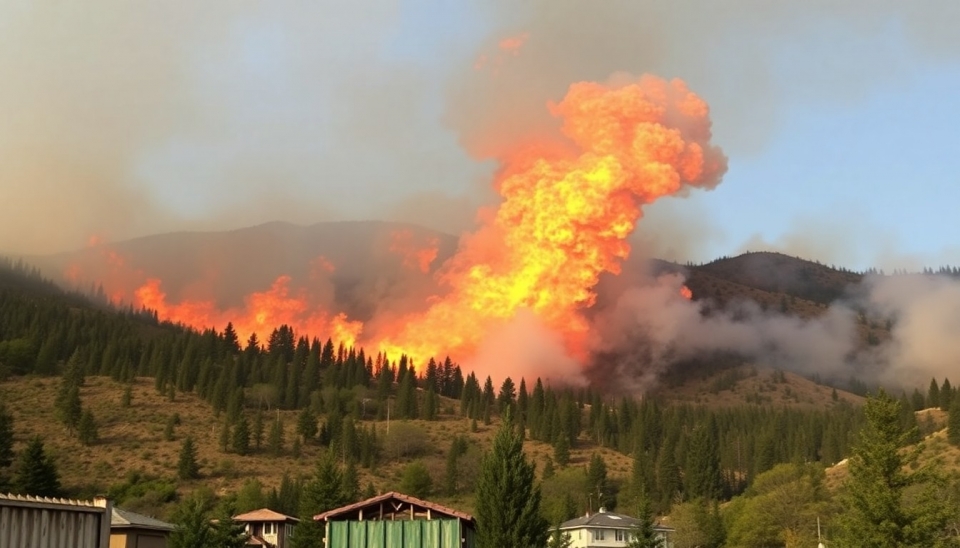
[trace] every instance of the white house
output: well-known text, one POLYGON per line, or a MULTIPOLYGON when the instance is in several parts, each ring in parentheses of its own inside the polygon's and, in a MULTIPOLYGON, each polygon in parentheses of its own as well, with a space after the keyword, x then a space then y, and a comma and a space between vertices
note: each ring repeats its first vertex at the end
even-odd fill
MULTIPOLYGON (((559 528, 571 541, 571 548, 626 547, 632 535, 632 530, 641 520, 622 514, 607 511, 602 507, 598 513, 590 514, 567 521, 561 524, 559 528)), ((656 524, 655 531, 663 540, 662 548, 672 548, 671 534, 674 529, 656 524)))
POLYGON ((241 514, 233 517, 234 521, 244 525, 246 534, 250 535, 246 546, 260 546, 268 548, 284 548, 290 545, 293 529, 300 519, 276 512, 267 508, 265 508, 241 514))

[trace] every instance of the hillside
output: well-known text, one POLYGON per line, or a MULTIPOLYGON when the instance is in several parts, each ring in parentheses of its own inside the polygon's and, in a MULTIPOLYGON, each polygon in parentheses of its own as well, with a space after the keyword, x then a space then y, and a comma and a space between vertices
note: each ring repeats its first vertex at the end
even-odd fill
MULTIPOLYGON (((84 407, 90 409, 98 419, 99 440, 94 446, 84 446, 58 422, 53 406, 35 404, 56 400, 58 378, 20 378, 0 383, 0 397, 14 417, 16 449, 20 449, 33 435, 40 435, 59 469, 63 485, 80 498, 116 491, 122 486, 133 492, 139 486, 153 491, 124 501, 125 508, 164 516, 172 510, 173 500, 165 500, 151 481, 173 486, 181 496, 203 484, 222 496, 237 491, 248 478, 257 478, 267 489, 279 486, 284 472, 294 477, 311 475, 322 448, 315 443, 303 444, 299 458, 292 454, 298 411, 273 410, 266 414, 269 419, 279 418, 284 426, 284 455, 275 458, 268 454, 265 440, 262 448, 244 456, 221 451, 218 442, 224 416, 215 417, 210 405, 193 394, 177 394, 174 402, 156 392, 152 379, 138 378, 132 382, 131 407, 122 407, 123 385, 104 377, 89 377, 80 392, 84 407), (188 482, 176 480, 178 455, 184 438, 191 435, 197 446, 202 478, 188 482), (172 441, 164 439, 165 427, 173 414, 179 415, 181 424, 175 428, 172 441)), ((431 473, 436 493, 431 499, 470 511, 473 495, 465 494, 450 499, 439 492, 443 480, 446 454, 455 435, 466 435, 472 448, 462 466, 475 473, 480 453, 488 449, 499 422, 496 418, 491 425, 479 424, 476 432, 471 432, 471 422, 453 413, 460 402, 443 399, 438 420, 385 421, 363 420, 363 425, 375 427, 383 443, 382 462, 371 469, 359 468, 361 489, 371 482, 377 491, 397 490, 404 465, 421 459, 431 473), (401 450, 409 454, 392 457, 392 452, 401 450)), ((571 450, 569 468, 582 468, 596 452, 606 461, 610 478, 619 481, 627 479, 633 462, 628 456, 597 445, 584 435, 571 450)), ((528 439, 524 449, 540 470, 553 448, 548 444, 528 439)))

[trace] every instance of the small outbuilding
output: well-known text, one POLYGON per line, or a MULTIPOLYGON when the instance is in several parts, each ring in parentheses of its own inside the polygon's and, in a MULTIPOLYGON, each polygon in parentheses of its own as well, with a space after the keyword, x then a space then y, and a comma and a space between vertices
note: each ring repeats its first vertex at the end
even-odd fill
POLYGON ((175 529, 175 525, 131 511, 113 507, 112 512, 110 530, 110 548, 167 548, 169 535, 175 529))
POLYGON ((476 523, 472 516, 463 512, 397 492, 389 492, 384 494, 314 516, 314 520, 325 522, 326 547, 387 548, 474 548, 476 523))

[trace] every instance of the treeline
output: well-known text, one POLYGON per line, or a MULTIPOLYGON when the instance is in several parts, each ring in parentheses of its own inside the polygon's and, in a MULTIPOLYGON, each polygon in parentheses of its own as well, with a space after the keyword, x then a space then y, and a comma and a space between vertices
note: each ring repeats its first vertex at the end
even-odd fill
MULTIPOLYGON (((609 496, 641 487, 655 499, 659 510, 665 512, 675 498, 707 494, 724 499, 742 491, 756 475, 781 462, 799 461, 833 463, 845 456, 860 419, 856 410, 840 404, 828 411, 806 411, 750 406, 722 411, 690 406, 664 406, 652 399, 609 401, 588 388, 556 388, 536 379, 531 390, 524 379, 505 379, 496 389, 491 378, 467 374, 451 359, 431 360, 420 369, 405 356, 391 357, 299 335, 286 325, 274 329, 263 342, 254 334, 241 343, 233 329, 197 331, 158 322, 152 311, 111 311, 64 301, 57 292, 38 294, 0 286, 0 375, 63 375, 56 404, 59 418, 86 443, 96 443, 96 419, 80 407, 77 393, 86 375, 102 375, 124 383, 136 377, 153 377, 157 391, 176 401, 178 394, 193 392, 208 402, 223 422, 218 432, 221 450, 240 454, 259 453, 274 456, 297 452, 305 443, 333 448, 360 466, 374 467, 386 450, 385 437, 369 421, 389 418, 434 420, 441 415, 456 415, 489 424, 494 417, 514 409, 518 426, 528 437, 553 445, 552 465, 562 470, 585 434, 599 445, 636 457, 639 466, 633 485, 610 485, 606 490, 609 496), (268 412, 274 408, 300 410, 295 440, 283 440, 284 427, 268 412), (713 471, 707 480, 693 480, 704 470, 713 471), (458 399, 460 405, 440 404, 458 399)), ((589 500, 572 503, 575 511, 589 506, 589 500)))

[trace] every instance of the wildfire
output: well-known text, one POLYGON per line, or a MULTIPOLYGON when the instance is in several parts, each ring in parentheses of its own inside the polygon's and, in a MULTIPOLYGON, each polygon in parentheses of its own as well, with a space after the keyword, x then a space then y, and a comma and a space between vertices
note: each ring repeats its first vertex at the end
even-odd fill
POLYGON ((267 291, 252 293, 245 298, 244 307, 220 310, 213 301, 197 300, 186 300, 176 303, 169 303, 158 279, 150 279, 135 292, 138 304, 156 311, 160 319, 198 328, 217 328, 222 330, 231 321, 239 337, 246 339, 253 333, 259 334, 262 338, 276 327, 286 324, 299 333, 317 336, 328 336, 348 347, 354 346, 362 330, 362 323, 348 320, 344 314, 330 315, 318 310, 309 300, 309 295, 304 291, 293 292, 290 288, 291 278, 287 276, 279 276, 267 291))
MULTIPOLYGON (((562 338, 571 356, 584 357, 587 323, 580 311, 595 304, 594 288, 603 272, 618 274, 631 249, 626 240, 642 216, 642 206, 690 187, 713 188, 726 170, 726 158, 711 142, 709 107, 680 80, 668 81, 652 76, 612 84, 585 82, 572 84, 563 100, 545 106, 560 121, 562 136, 513 150, 504 156, 494 184, 503 201, 479 231, 463 239, 458 253, 434 274, 444 290, 429 299, 425 311, 405 316, 385 327, 379 321, 377 333, 367 333, 364 342, 395 359, 405 353, 421 368, 432 357, 474 355, 484 337, 519 317, 531 318, 562 338)), ((97 241, 102 257, 112 271, 123 271, 127 285, 118 285, 135 305, 154 309, 160 318, 194 327, 223 329, 229 321, 243 339, 256 332, 262 338, 284 323, 301 334, 331 338, 350 347, 358 342, 365 326, 341 313, 327 311, 304 288, 294 289, 291 276, 278 276, 268 289, 247 294, 241 306, 223 309, 210 299, 168 299, 160 280, 133 269, 127 260, 97 241)), ((418 240, 411 229, 392 232, 387 249, 401 257, 403 266, 428 274, 439 252, 437 239, 418 240)), ((322 279, 334 271, 334 264, 320 255, 309 263, 310 280, 322 279)), ((502 51, 515 54, 528 38, 526 34, 499 43, 502 51)), ((71 280, 81 277, 81 267, 73 265, 65 273, 71 280)), ((693 298, 689 287, 678 290, 685 299, 693 298)))
POLYGON ((430 266, 437 257, 439 241, 436 237, 431 237, 421 245, 416 242, 413 231, 408 229, 392 231, 389 251, 400 256, 404 267, 418 270, 424 273, 429 273, 430 266))
POLYGON ((688 300, 692 300, 693 296, 692 290, 688 287, 686 285, 682 285, 680 289, 680 294, 684 299, 688 300))
POLYGON ((585 82, 572 85, 563 101, 548 105, 551 113, 562 120, 562 134, 573 143, 575 152, 546 156, 520 150, 509 156, 496 183, 503 200, 491 222, 461 247, 442 280, 451 290, 423 313, 406 318, 401 328, 381 341, 380 349, 394 355, 402 351, 421 363, 430 357, 447 354, 470 355, 487 332, 528 309, 549 328, 563 335, 572 354, 579 355, 587 324, 578 311, 594 303, 593 288, 602 272, 617 273, 630 248, 626 241, 642 214, 642 206, 689 186, 712 188, 726 170, 726 161, 720 150, 710 145, 709 107, 682 82, 647 76, 619 86, 585 82))

